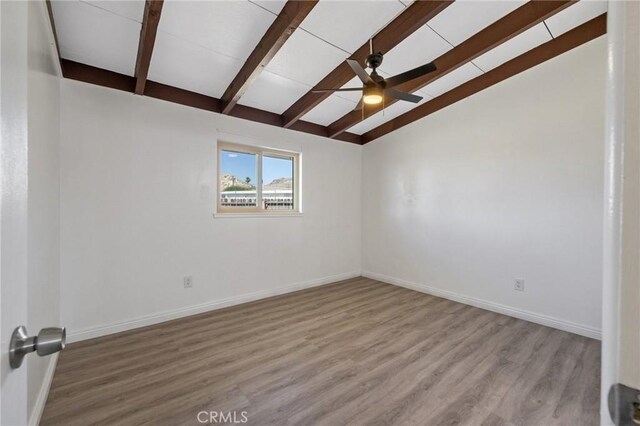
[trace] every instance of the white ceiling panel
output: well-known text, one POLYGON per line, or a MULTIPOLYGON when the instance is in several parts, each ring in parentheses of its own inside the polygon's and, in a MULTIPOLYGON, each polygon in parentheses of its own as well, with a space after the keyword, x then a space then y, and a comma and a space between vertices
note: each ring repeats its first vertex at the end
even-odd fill
POLYGON ((187 41, 198 44, 215 52, 245 61, 276 17, 273 13, 247 1, 171 1, 164 4, 158 31, 165 32, 187 41))
POLYGON ((264 70, 241 98, 239 102, 240 104, 262 109, 276 113, 281 114, 308 91, 310 87, 264 70))
POLYGON ((542 44, 553 39, 542 22, 515 37, 498 46, 473 60, 474 63, 486 72, 542 44))
POLYGON ((581 0, 577 3, 572 5, 549 18, 545 21, 554 38, 606 12, 608 8, 607 1, 581 0))
POLYGON ((306 85, 313 86, 323 78, 348 57, 346 53, 335 47, 302 30, 296 30, 265 68, 271 72, 306 85))
POLYGON ((478 68, 471 63, 468 63, 429 84, 421 89, 421 91, 426 93, 433 97, 437 97, 466 82, 481 75, 482 73, 478 68))
POLYGON ((423 26, 387 53, 384 54, 383 65, 379 68, 390 75, 395 75, 400 73, 430 62, 452 48, 452 46, 427 26, 423 26))
POLYGON ((127 18, 135 21, 141 23, 143 19, 145 0, 82 0, 80 1, 113 13, 119 16, 127 18))
POLYGON ((419 104, 403 101, 399 101, 391 105, 363 121, 348 129, 349 132, 361 135, 388 121, 401 115, 428 101, 432 98, 422 92, 415 92, 415 94, 425 97, 419 104))
POLYGON ((287 0, 248 0, 255 4, 266 9, 275 15, 279 14, 286 3, 287 0))
POLYGON ((526 0, 500 1, 466 0, 457 0, 443 11, 433 18, 428 24, 432 28, 449 42, 456 46, 499 19, 526 3, 526 0))
POLYGON ((242 61, 216 53, 201 46, 186 41, 166 33, 158 32, 151 61, 148 78, 151 80, 214 97, 220 97, 243 65, 242 61))
POLYGON ((403 4, 395 0, 343 1, 321 0, 314 8, 301 24, 302 28, 351 54, 359 48, 398 14, 404 9, 403 4))
POLYGON ((61 55, 63 58, 132 76, 134 74, 141 24, 130 19, 119 16, 109 11, 78 1, 53 1, 52 5, 61 55))
POLYGON ((339 97, 337 94, 333 94, 326 99, 302 117, 303 120, 327 126, 344 115, 352 111, 358 103, 339 97))

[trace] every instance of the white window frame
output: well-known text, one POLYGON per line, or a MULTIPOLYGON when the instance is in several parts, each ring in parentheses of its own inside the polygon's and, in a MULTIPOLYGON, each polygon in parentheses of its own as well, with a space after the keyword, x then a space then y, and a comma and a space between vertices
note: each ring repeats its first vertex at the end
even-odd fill
POLYGON ((229 142, 219 141, 217 145, 217 170, 216 183, 217 187, 216 196, 216 208, 215 217, 239 217, 246 216, 250 217, 261 216, 298 216, 302 215, 301 204, 300 153, 295 152, 229 142), (222 151, 232 151, 236 152, 256 155, 257 160, 256 173, 256 207, 223 206, 221 203, 221 191, 222 193, 221 180, 222 172, 221 167, 222 151), (292 159, 293 163, 293 209, 289 210, 279 209, 275 209, 271 210, 263 208, 262 195, 263 188, 262 175, 262 170, 263 156, 276 157, 292 159))

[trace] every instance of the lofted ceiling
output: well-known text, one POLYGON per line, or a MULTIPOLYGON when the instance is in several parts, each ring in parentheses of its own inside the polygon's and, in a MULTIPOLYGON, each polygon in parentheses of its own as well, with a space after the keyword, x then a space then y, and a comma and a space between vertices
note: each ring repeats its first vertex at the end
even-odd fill
POLYGON ((496 1, 459 0, 437 7, 421 20, 408 11, 427 8, 407 0, 381 0, 359 1, 321 0, 302 11, 296 10, 299 21, 282 19, 292 14, 285 0, 246 1, 242 0, 208 1, 166 0, 158 3, 157 28, 144 19, 151 19, 144 0, 51 0, 49 4, 64 72, 69 61, 90 66, 83 74, 65 72, 64 76, 129 90, 128 79, 140 81, 140 64, 145 62, 141 34, 147 37, 148 68, 143 70, 143 78, 161 84, 151 88, 142 81, 142 94, 175 88, 183 90, 164 97, 168 100, 184 99, 192 92, 203 96, 187 103, 200 107, 211 100, 211 111, 222 111, 225 104, 230 114, 304 131, 361 143, 371 140, 383 128, 392 130, 413 117, 440 107, 444 99, 455 98, 467 82, 489 83, 509 76, 506 63, 530 52, 533 66, 546 58, 541 46, 558 54, 599 35, 594 33, 575 41, 579 27, 607 12, 607 1, 582 0, 564 5, 520 28, 512 29, 519 21, 515 14, 532 15, 539 5, 526 11, 527 0, 496 1), (361 83, 344 65, 347 58, 356 57, 374 36, 382 42, 393 40, 378 71, 385 78, 435 60, 439 70, 433 78, 405 86, 408 90, 424 98, 419 105, 401 101, 388 104, 384 110, 353 111, 360 98, 359 92, 343 92, 320 96, 309 91, 329 81, 337 87, 360 87, 361 83), (265 49, 261 41, 267 34, 278 36, 271 49, 265 49), (475 54, 473 48, 485 39, 491 45, 475 54), (561 40, 568 47, 555 47, 553 40, 561 40), (274 35, 279 24, 287 31, 274 35), (229 104, 228 93, 238 98, 229 104), (224 106, 215 106, 221 98, 224 106), (458 57, 467 58, 451 64, 458 57))

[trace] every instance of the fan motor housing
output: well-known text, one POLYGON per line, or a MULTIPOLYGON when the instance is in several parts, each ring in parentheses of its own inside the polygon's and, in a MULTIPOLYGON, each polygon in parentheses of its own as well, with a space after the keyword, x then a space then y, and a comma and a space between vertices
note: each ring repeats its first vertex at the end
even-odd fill
POLYGON ((368 55, 365 62, 367 67, 374 69, 378 68, 382 63, 383 59, 383 57, 382 53, 376 53, 368 55))

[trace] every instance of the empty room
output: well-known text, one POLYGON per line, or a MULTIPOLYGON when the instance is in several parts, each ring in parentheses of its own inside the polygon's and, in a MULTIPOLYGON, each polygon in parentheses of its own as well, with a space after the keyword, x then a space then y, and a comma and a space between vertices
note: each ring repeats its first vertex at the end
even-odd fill
POLYGON ((1 176, 0 235, 1 425, 367 425, 636 425, 640 418, 640 1, 458 0, 0 0, 0 60, 1 176))

